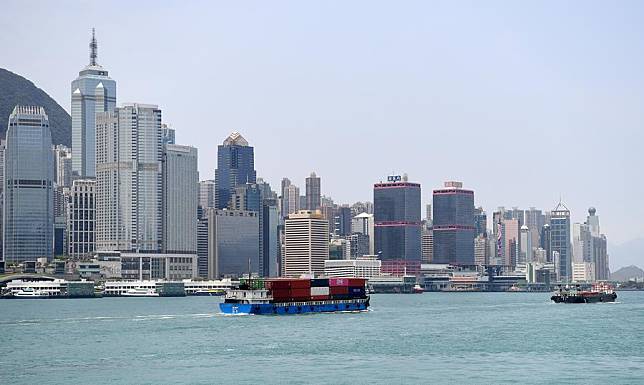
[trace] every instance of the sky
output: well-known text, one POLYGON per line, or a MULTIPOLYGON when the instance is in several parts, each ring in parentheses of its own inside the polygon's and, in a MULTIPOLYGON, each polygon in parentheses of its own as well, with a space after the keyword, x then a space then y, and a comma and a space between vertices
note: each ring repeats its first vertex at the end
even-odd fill
POLYGON ((176 128, 177 143, 198 146, 200 179, 214 179, 217 146, 233 131, 239 131, 255 148, 256 172, 277 190, 284 176, 304 189, 304 178, 313 170, 322 178, 322 193, 343 204, 373 199, 372 185, 390 175, 407 173, 411 181, 422 183, 423 204, 431 202, 431 191, 447 180, 458 180, 475 191, 475 202, 490 213, 499 206, 553 209, 561 197, 571 211, 573 222, 584 222, 589 205, 596 207, 609 242, 618 243, 644 237, 644 154, 642 150, 644 114, 644 2, 560 1, 200 1, 4 1, 0 15, 0 65, 33 81, 69 111, 72 81, 88 62, 88 46, 93 26, 99 43, 98 60, 117 82, 117 101, 159 104, 164 122, 176 128))

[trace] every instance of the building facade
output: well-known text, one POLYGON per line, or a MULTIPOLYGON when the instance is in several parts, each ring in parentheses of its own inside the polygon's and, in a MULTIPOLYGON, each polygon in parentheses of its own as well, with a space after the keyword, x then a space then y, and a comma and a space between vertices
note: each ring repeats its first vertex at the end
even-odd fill
POLYGON ((421 184, 408 182, 406 177, 390 176, 387 183, 378 183, 374 185, 374 239, 375 254, 379 255, 382 260, 398 260, 421 261, 421 184))
POLYGON ((217 168, 215 171, 215 188, 216 198, 215 207, 219 209, 223 209, 228 207, 231 196, 237 186, 248 183, 256 183, 256 172, 254 168, 254 150, 244 138, 238 132, 234 132, 227 137, 223 144, 218 146, 218 159, 217 168))
POLYGON ((165 253, 182 253, 195 254, 197 250, 197 230, 198 192, 198 151, 195 147, 172 144, 164 145, 163 171, 163 248, 165 253))
POLYGON ((474 191, 462 189, 462 182, 446 182, 443 189, 437 189, 433 191, 433 220, 434 250, 433 263, 444 263, 466 265, 474 265, 474 240, 476 230, 474 224, 474 191))
POLYGON ((24 106, 16 106, 9 117, 6 135, 6 145, 4 161, 3 240, 3 255, 6 263, 18 263, 26 261, 34 261, 39 258, 53 259, 54 207, 54 166, 51 135, 48 118, 42 107, 24 106))
POLYGON ((163 153, 161 139, 161 111, 156 105, 134 104, 127 104, 110 112, 98 113, 96 118, 97 156, 96 171, 97 177, 97 198, 96 202, 97 228, 96 241, 98 250, 108 250, 150 252, 159 252, 162 248, 162 224, 163 220, 162 195, 162 168, 163 153))
POLYGON ((558 269, 557 274, 559 281, 569 281, 572 277, 571 241, 570 218, 570 210, 562 203, 561 202, 551 211, 550 226, 550 246, 552 254, 557 255, 558 269))
POLYGON ((71 85, 72 152, 72 171, 75 177, 95 177, 96 155, 96 122, 95 117, 97 113, 111 111, 116 107, 116 82, 108 76, 108 71, 97 63, 97 43, 93 32, 90 47, 90 60, 89 65, 79 72, 78 78, 73 81, 71 85))
POLYGON ((235 278, 250 273, 258 276, 260 272, 260 254, 258 238, 259 220, 258 213, 254 211, 221 209, 208 209, 208 279, 216 279, 227 277, 235 278))
POLYGON ((95 251, 96 239, 96 180, 92 179, 75 179, 69 191, 69 197, 67 205, 67 255, 78 258, 91 255, 95 251))
POLYGON ((305 181, 306 187, 306 210, 319 210, 321 206, 321 178, 317 176, 313 171, 308 178, 307 176, 305 181))
POLYGON ((292 214, 285 220, 284 241, 284 257, 282 265, 282 275, 289 277, 298 277, 303 274, 319 275, 324 274, 324 261, 328 259, 329 253, 329 241, 328 224, 319 210, 314 211, 302 210, 297 213, 292 214))

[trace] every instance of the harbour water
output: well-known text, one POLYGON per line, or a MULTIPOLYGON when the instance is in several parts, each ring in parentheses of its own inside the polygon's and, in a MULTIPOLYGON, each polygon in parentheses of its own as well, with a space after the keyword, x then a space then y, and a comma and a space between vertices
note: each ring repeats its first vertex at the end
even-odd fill
POLYGON ((331 383, 335 384, 412 383, 516 383, 644 384, 644 292, 619 292, 618 303, 569 305, 550 303, 548 293, 427 293, 416 295, 372 295, 372 311, 362 313, 316 314, 289 316, 223 316, 218 314, 218 297, 65 299, 51 300, 0 300, 0 384, 64 384, 77 383, 152 384, 165 383, 184 384, 331 383))

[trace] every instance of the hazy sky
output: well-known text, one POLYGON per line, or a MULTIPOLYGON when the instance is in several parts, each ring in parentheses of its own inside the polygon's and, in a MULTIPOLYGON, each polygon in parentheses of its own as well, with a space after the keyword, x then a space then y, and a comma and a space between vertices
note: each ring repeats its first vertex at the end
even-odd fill
POLYGON ((0 15, 0 65, 30 79, 70 110, 70 83, 87 63, 91 27, 96 27, 100 62, 117 82, 117 101, 159 104, 165 121, 177 130, 177 143, 198 146, 201 180, 214 178, 217 145, 232 131, 237 130, 255 147, 257 173, 278 189, 281 178, 287 176, 304 190, 304 179, 312 170, 322 177, 322 192, 340 203, 372 199, 372 184, 392 173, 409 173, 410 180, 422 183, 424 203, 430 203, 431 190, 452 178, 475 190, 475 202, 490 212, 498 206, 554 208, 561 194, 575 221, 584 221, 588 206, 596 206, 609 241, 617 243, 644 236, 643 120, 644 111, 644 2, 556 1, 259 1, 255 2, 139 1, 36 2, 3 0, 0 15))

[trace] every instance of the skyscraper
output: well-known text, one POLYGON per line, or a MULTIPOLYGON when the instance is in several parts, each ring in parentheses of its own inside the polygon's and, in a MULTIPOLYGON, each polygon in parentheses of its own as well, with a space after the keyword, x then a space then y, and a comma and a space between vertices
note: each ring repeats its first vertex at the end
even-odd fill
POLYGON ((4 190, 4 234, 3 255, 6 262, 15 262, 34 261, 38 258, 45 257, 49 260, 53 260, 54 202, 54 167, 51 135, 48 118, 42 107, 26 106, 16 106, 9 117, 6 135, 4 190))
POLYGON ((282 209, 282 215, 285 219, 289 215, 295 213, 300 210, 300 191, 298 187, 292 184, 288 184, 283 190, 282 200, 283 204, 282 209))
POLYGON ((523 225, 520 230, 520 252, 519 254, 518 263, 523 264, 527 263, 532 262, 533 258, 532 257, 532 244, 531 235, 529 229, 526 225, 523 225))
POLYGON ((249 272, 249 266, 251 274, 260 274, 260 254, 258 238, 259 219, 258 212, 242 210, 216 209, 208 209, 208 278, 213 279, 224 277, 240 277, 249 272))
POLYGON ((232 193, 236 187, 243 184, 256 182, 256 172, 254 168, 254 148, 237 132, 233 132, 224 140, 223 144, 218 146, 218 161, 217 168, 215 172, 216 208, 222 209, 228 207, 232 193))
POLYGON ((163 248, 165 253, 176 253, 195 254, 197 250, 197 217, 198 195, 198 151, 195 147, 172 144, 166 144, 164 148, 163 171, 163 248))
POLYGON ((96 123, 95 119, 96 113, 110 111, 116 107, 116 82, 108 76, 108 71, 97 63, 97 43, 93 30, 90 45, 90 60, 89 65, 79 72, 79 77, 72 82, 71 87, 72 153, 72 172, 77 177, 95 177, 96 153, 96 123))
POLYGON ((176 144, 175 141, 175 129, 171 127, 166 124, 162 124, 161 129, 161 136, 163 145, 172 144, 176 144))
POLYGON ((328 222, 323 217, 320 211, 314 211, 302 210, 297 213, 289 215, 285 222, 284 248, 283 275, 289 277, 298 277, 302 274, 324 274, 324 261, 329 258, 329 243, 328 222))
POLYGON ((434 263, 444 263, 470 265, 474 265, 474 240, 475 236, 474 217, 474 191, 462 189, 462 182, 445 182, 445 188, 433 190, 433 220, 434 242, 434 263))
POLYGON ((529 210, 525 210, 525 222, 524 224, 528 227, 531 240, 531 244, 533 248, 539 247, 540 243, 540 233, 543 226, 546 223, 545 218, 541 210, 539 210, 534 207, 530 207, 529 210))
POLYGON ((199 208, 198 211, 200 214, 200 218, 205 217, 205 210, 209 208, 215 208, 215 180, 205 180, 199 182, 199 199, 198 204, 199 208))
POLYGON ((67 252, 70 257, 84 257, 88 256, 95 251, 96 239, 96 181, 93 179, 75 179, 69 191, 69 200, 67 204, 67 252))
POLYGON ((368 255, 375 255, 375 228, 374 215, 363 212, 354 217, 352 220, 352 233, 356 233, 363 234, 368 237, 369 246, 368 251, 368 255))
POLYGON ((54 176, 54 181, 58 187, 67 187, 71 186, 72 176, 72 158, 71 149, 63 145, 58 145, 54 146, 54 169, 55 167, 54 176))
POLYGON ((511 219, 503 219, 501 223, 502 235, 502 252, 501 256, 504 265, 515 267, 517 264, 519 251, 520 231, 519 220, 515 218, 511 219))
POLYGON ((406 175, 405 177, 395 176, 389 176, 386 183, 381 182, 374 185, 374 209, 375 243, 375 253, 380 255, 381 260, 421 261, 421 184, 408 182, 406 175))
POLYGON ((551 249, 552 254, 557 253, 559 258, 558 277, 561 281, 569 281, 572 277, 571 253, 570 216, 570 212, 566 206, 560 201, 557 206, 551 211, 550 225, 551 249))
POLYGON ((306 210, 316 210, 320 209, 321 205, 321 179, 313 172, 306 179, 306 210))
POLYGON ((97 114, 96 120, 97 158, 97 204, 96 208, 97 222, 97 249, 103 251, 115 250, 124 251, 157 252, 162 249, 162 219, 163 215, 162 202, 162 165, 163 153, 161 139, 161 111, 156 105, 134 104, 127 104, 112 111, 97 114))
POLYGON ((487 216, 485 212, 482 207, 477 207, 479 208, 474 209, 474 224, 476 232, 474 233, 478 236, 482 236, 487 234, 487 216))

